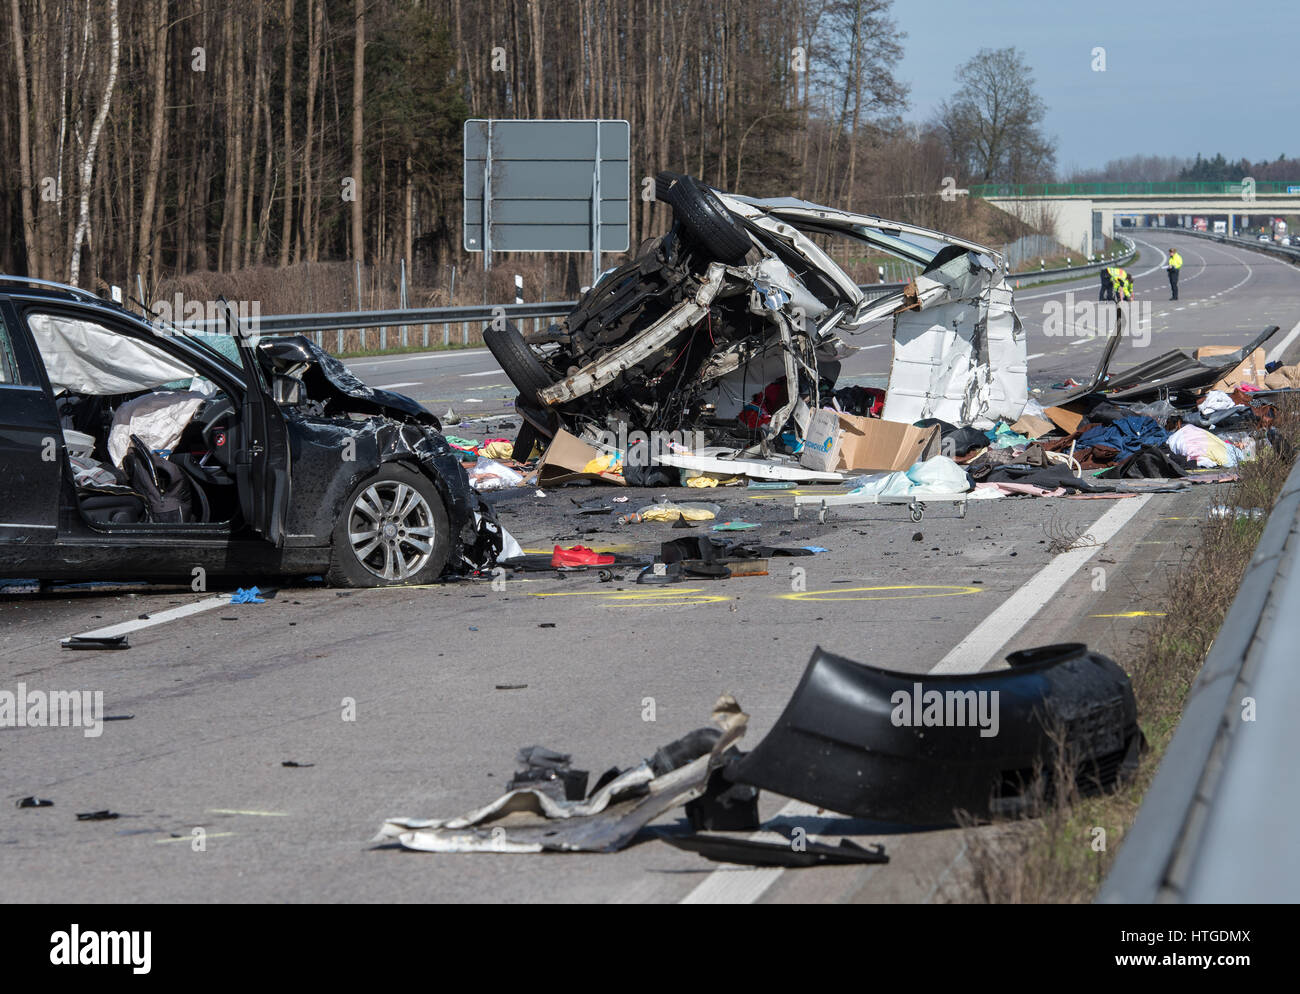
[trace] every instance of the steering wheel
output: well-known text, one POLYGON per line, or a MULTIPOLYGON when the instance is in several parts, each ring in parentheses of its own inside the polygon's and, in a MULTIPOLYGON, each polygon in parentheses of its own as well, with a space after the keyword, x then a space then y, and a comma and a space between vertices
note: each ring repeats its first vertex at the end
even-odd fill
POLYGON ((201 436, 208 450, 220 465, 229 469, 233 460, 229 430, 234 421, 234 406, 228 397, 220 396, 207 402, 201 419, 201 436))

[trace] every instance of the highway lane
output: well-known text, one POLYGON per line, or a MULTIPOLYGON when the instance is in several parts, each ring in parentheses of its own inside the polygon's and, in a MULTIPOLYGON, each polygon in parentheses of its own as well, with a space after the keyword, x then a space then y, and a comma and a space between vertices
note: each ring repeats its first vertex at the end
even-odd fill
MULTIPOLYGON (((1114 502, 1025 500, 973 503, 965 520, 936 505, 919 525, 890 507, 835 510, 826 523, 792 519, 788 498, 730 490, 710 493, 728 516, 757 522, 764 543, 825 546, 823 555, 777 562, 770 576, 659 590, 583 576, 524 576, 495 591, 488 582, 378 591, 339 591, 309 586, 285 589, 265 605, 228 606, 133 632, 128 652, 72 653, 58 649, 58 638, 203 599, 187 589, 123 588, 117 591, 0 596, 0 688, 102 689, 107 715, 133 715, 90 739, 71 728, 0 729, 0 872, 11 900, 526 901, 670 902, 721 894, 740 900, 872 901, 961 899, 963 845, 959 832, 907 832, 817 813, 786 813, 781 824, 887 844, 890 866, 762 874, 723 870, 654 840, 614 855, 440 856, 371 848, 367 841, 386 816, 451 816, 499 794, 521 746, 538 743, 568 751, 595 776, 612 764, 626 766, 704 722, 717 694, 731 691, 751 715, 750 747, 771 727, 816 644, 863 661, 922 675, 949 657, 975 669, 1016 648, 1078 638, 1124 662, 1143 629, 1131 612, 1151 608, 1168 567, 1180 562, 1216 489, 1200 486, 1191 492, 1114 502), (1100 532, 1105 517, 1138 500, 1132 516, 1082 564, 1053 555, 1048 544, 1070 529, 1100 532), (1048 584, 1055 590, 1025 624, 988 637, 989 617, 1048 584), (107 808, 122 813, 115 821, 77 822, 74 814, 107 808), (32 794, 56 801, 53 808, 17 809, 16 799, 32 794)), ((1190 308, 1166 334, 1179 346, 1237 341, 1218 337, 1225 327, 1244 333, 1270 316, 1286 330, 1300 315, 1294 278, 1255 254, 1195 241, 1180 302, 1190 308)), ((683 533, 660 524, 619 528, 610 518, 579 518, 573 502, 616 492, 567 488, 539 497, 530 489, 497 496, 503 522, 531 550, 576 543, 642 554, 683 533)), ((352 367, 372 382, 457 406, 506 385, 482 350, 357 361, 352 367)), ((1059 350, 1039 379, 1081 372, 1052 365, 1093 349, 1049 340, 1059 350)), ((1158 292, 1163 273, 1139 274, 1139 295, 1158 292)), ((783 799, 764 796, 764 817, 786 810, 783 799)), ((633 490, 630 505, 658 494, 633 490)))
MULTIPOLYGON (((816 644, 877 665, 923 674, 1055 560, 1047 544, 1064 526, 1093 527, 1110 506, 1084 500, 975 503, 964 521, 940 506, 914 525, 900 507, 834 512, 826 524, 791 520, 789 501, 731 492, 717 495, 727 515, 760 522, 761 541, 826 547, 824 555, 775 562, 771 575, 660 591, 585 575, 512 579, 501 592, 484 583, 380 591, 284 590, 265 605, 228 606, 133 633, 127 652, 67 653, 57 647, 57 637, 201 599, 187 591, 55 600, 0 599, 2 686, 103 690, 106 713, 134 715, 88 740, 76 729, 0 730, 0 867, 13 900, 680 901, 710 876, 715 867, 654 840, 607 856, 441 856, 372 849, 366 843, 386 816, 448 816, 484 803, 502 790, 519 747, 538 743, 569 752, 594 775, 614 764, 625 766, 702 723, 719 692, 734 693, 752 716, 751 746, 770 728, 816 644), (76 822, 74 813, 108 808, 124 815, 115 822, 76 822), (56 801, 53 808, 17 810, 15 800, 31 794, 56 801), (191 847, 195 827, 208 834, 204 852, 191 847), (804 569, 801 592, 790 573, 804 569)), ((1206 489, 1151 498, 1150 509, 1071 576, 1036 620, 988 658, 1022 646, 1079 637, 1121 659, 1140 622, 1114 617, 1144 604, 1212 495, 1206 489), (1097 566, 1108 575, 1107 591, 1094 590, 1097 566)), ((945 874, 962 849, 959 832, 907 833, 854 820, 788 816, 784 824, 884 843, 896 859, 888 868, 782 874, 759 899, 935 900, 950 897, 945 874)), ((536 498, 531 491, 502 497, 503 519, 529 549, 576 541, 638 553, 682 534, 666 525, 625 527, 575 517, 571 489, 536 498)), ((783 809, 784 799, 764 796, 766 818, 783 809)))

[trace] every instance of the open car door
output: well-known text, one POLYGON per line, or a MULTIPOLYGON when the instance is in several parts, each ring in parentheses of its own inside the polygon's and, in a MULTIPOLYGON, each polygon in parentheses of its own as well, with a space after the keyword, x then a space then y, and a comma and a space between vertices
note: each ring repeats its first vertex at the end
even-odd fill
POLYGON ((268 381, 257 357, 256 342, 234 323, 228 323, 237 344, 247 386, 244 394, 235 457, 236 478, 241 510, 245 521, 251 528, 278 547, 284 544, 284 528, 291 491, 290 458, 287 427, 271 393, 268 381))

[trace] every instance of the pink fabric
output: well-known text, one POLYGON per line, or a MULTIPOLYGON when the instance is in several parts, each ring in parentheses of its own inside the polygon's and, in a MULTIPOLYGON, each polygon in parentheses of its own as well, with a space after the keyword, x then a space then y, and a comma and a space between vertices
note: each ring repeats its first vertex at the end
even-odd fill
POLYGON ((982 482, 976 484, 976 489, 995 489, 1003 493, 1013 495, 1025 495, 1051 497, 1059 497, 1066 493, 1065 488, 1058 488, 1050 490, 1029 484, 1005 482, 982 482))

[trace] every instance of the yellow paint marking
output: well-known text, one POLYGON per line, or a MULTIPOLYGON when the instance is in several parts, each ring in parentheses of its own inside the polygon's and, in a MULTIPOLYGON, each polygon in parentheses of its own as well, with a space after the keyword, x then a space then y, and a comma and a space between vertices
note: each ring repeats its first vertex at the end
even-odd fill
POLYGON ((891 586, 848 588, 804 591, 779 595, 783 599, 801 601, 864 601, 898 599, 915 599, 954 596, 983 593, 983 587, 935 585, 900 585, 891 586), (906 593, 881 596, 839 596, 844 594, 875 593, 885 591, 943 591, 924 593, 906 593))
POLYGON ((831 490, 815 489, 795 489, 776 491, 747 495, 748 499, 759 500, 777 499, 796 496, 837 496, 846 494, 852 491, 840 488, 831 490))
POLYGON ((679 606, 695 604, 722 603, 732 599, 727 595, 707 594, 702 593, 700 588, 671 588, 630 591, 573 591, 541 593, 530 593, 529 596, 542 597, 559 597, 584 596, 599 597, 606 601, 624 604, 652 604, 656 606, 679 606))
POLYGON ((1110 614, 1096 614, 1088 616, 1091 618, 1121 618, 1154 617, 1162 617, 1166 616, 1166 612, 1140 611, 1132 611, 1110 614))
POLYGON ((287 817, 290 813, 284 812, 263 811, 257 810, 223 809, 208 809, 208 813, 216 814, 237 815, 262 816, 271 817, 287 817))

